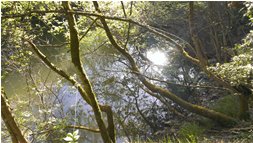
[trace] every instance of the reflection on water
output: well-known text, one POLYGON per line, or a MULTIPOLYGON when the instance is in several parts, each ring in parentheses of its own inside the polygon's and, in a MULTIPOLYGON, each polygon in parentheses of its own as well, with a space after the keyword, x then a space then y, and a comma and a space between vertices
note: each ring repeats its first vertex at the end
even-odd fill
MULTIPOLYGON (((76 107, 78 113, 79 123, 88 126, 96 128, 97 127, 96 123, 92 117, 91 119, 92 114, 90 106, 85 103, 79 93, 72 86, 72 85, 64 80, 58 90, 54 90, 54 88, 51 88, 55 91, 56 95, 50 94, 49 89, 44 89, 43 84, 40 84, 41 82, 45 84, 49 87, 52 85, 56 84, 60 77, 51 70, 41 61, 35 56, 31 63, 31 75, 26 74, 22 74, 15 72, 10 73, 6 76, 2 82, 2 86, 5 88, 7 95, 10 99, 11 104, 15 106, 18 102, 22 100, 29 99, 31 103, 29 107, 33 115, 37 117, 41 116, 41 113, 39 111, 43 110, 43 107, 41 107, 39 94, 38 95, 33 92, 29 93, 28 89, 27 80, 30 81, 28 86, 34 86, 31 83, 31 76, 36 83, 38 88, 41 90, 46 90, 45 96, 47 96, 44 101, 50 109, 52 106, 57 107, 52 109, 55 117, 62 118, 69 116, 71 117, 68 123, 70 124, 74 124, 74 116, 73 111, 76 107), (56 105, 60 102, 62 105, 62 109, 56 105), (56 102, 55 101, 56 98, 60 99, 60 101, 56 102), (79 102, 76 105, 76 99, 79 102), (20 100, 12 100, 17 98, 20 100)), ((72 63, 70 58, 70 54, 66 48, 60 49, 39 48, 47 57, 51 62, 65 71, 71 75, 75 74, 75 69, 72 63)), ((78 139, 80 143, 98 143, 102 142, 100 133, 94 133, 80 130, 79 134, 82 136, 78 139)), ((33 129, 37 128, 37 123, 31 122, 30 125, 33 129)), ((125 140, 122 137, 116 140, 119 143, 124 143, 125 140)), ((33 87, 30 87, 30 91, 33 87)))
POLYGON ((147 51, 147 57, 153 64, 162 66, 166 65, 167 61, 166 53, 163 51, 161 51, 157 49, 152 48, 154 49, 149 49, 151 50, 147 51))

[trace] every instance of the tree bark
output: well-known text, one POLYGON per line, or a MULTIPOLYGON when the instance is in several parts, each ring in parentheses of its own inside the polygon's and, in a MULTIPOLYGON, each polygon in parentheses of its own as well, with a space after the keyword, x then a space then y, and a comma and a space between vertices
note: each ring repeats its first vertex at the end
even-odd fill
POLYGON ((6 95, 3 88, 1 90, 1 115, 4 122, 9 132, 13 143, 28 143, 28 142, 22 134, 22 133, 14 119, 14 118, 11 112, 10 106, 7 99, 6 95))

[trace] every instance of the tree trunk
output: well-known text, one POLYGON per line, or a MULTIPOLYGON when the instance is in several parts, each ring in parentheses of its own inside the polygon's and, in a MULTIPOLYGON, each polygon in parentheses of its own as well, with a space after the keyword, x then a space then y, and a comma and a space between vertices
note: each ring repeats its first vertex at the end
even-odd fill
POLYGON ((27 143, 27 141, 24 136, 23 136, 21 131, 16 123, 12 114, 11 111, 9 104, 4 91, 2 87, 1 92, 1 115, 4 122, 9 132, 13 143, 27 143))
POLYGON ((105 106, 104 107, 104 111, 106 112, 108 120, 108 128, 106 128, 105 124, 102 117, 101 106, 99 106, 96 96, 92 88, 92 86, 85 72, 83 67, 83 63, 81 62, 79 46, 79 40, 76 22, 74 15, 75 14, 69 13, 72 9, 70 5, 70 2, 62 2, 62 4, 65 10, 66 10, 66 14, 68 22, 70 34, 70 40, 71 54, 72 62, 78 70, 78 74, 80 77, 83 85, 82 85, 86 93, 87 94, 81 93, 81 94, 87 101, 91 106, 93 110, 101 135, 104 142, 107 143, 115 142, 115 133, 112 112, 110 106, 109 108, 105 106))

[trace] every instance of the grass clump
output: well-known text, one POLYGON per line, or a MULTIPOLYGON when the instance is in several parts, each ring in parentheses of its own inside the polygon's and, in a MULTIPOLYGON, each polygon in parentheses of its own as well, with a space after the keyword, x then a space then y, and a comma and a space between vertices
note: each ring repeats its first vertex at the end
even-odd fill
POLYGON ((182 140, 183 138, 183 142, 192 143, 196 143, 198 142, 198 138, 202 136, 204 131, 205 131, 205 128, 198 125, 199 124, 193 123, 184 123, 181 127, 179 131, 179 135, 182 140))

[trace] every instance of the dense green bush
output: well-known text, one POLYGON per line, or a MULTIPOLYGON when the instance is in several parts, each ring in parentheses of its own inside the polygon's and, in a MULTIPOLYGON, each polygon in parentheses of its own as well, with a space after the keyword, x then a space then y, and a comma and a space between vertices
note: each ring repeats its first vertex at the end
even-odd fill
POLYGON ((219 112, 223 113, 232 117, 233 117, 237 118, 239 115, 240 110, 239 107, 240 107, 239 104, 238 99, 239 101, 239 97, 235 95, 229 95, 225 96, 221 98, 214 104, 212 108, 216 111, 219 112))

